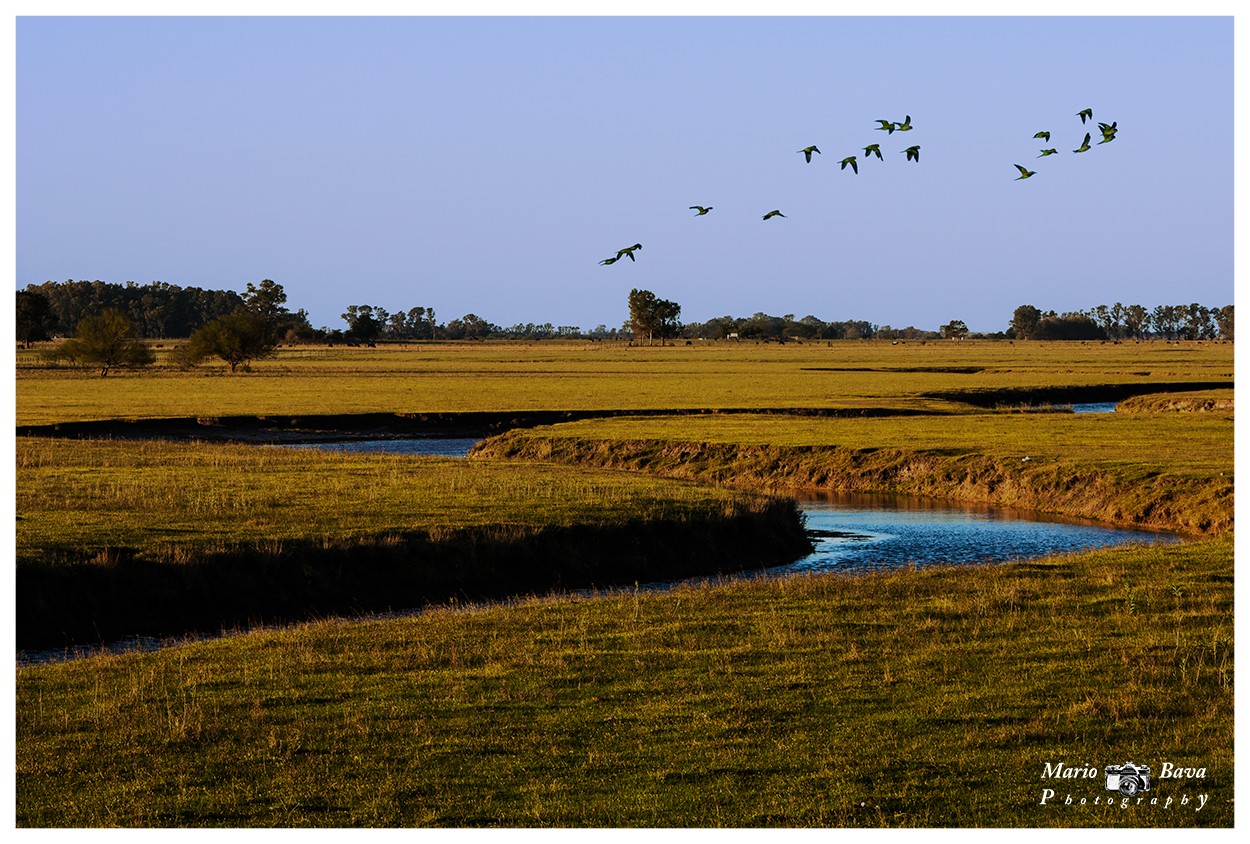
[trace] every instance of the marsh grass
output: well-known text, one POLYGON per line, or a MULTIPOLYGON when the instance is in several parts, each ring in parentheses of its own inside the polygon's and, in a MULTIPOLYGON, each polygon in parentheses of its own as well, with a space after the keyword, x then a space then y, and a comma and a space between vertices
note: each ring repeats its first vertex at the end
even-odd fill
POLYGON ((20 826, 1232 826, 1233 694, 1232 541, 1224 539, 1170 548, 1133 548, 1005 565, 848 576, 828 575, 550 600, 373 622, 329 622, 129 655, 17 670, 17 821, 20 826), (1190 797, 1188 807, 1093 805, 1103 783, 1043 780, 1045 763, 1100 766, 1129 759, 1206 767, 1205 780, 1158 781, 1151 796, 1190 797), (1087 806, 1039 805, 1043 786, 1089 798, 1087 806), (1195 813, 1198 792, 1210 801, 1195 813))
POLYGON ((37 352, 17 352, 16 384, 17 424, 28 425, 99 419, 461 411, 801 407, 960 410, 960 403, 927 397, 934 394, 1075 386, 1233 380, 1231 343, 1127 344, 964 342, 903 343, 842 341, 810 344, 699 343, 689 346, 638 348, 580 342, 436 344, 359 349, 312 347, 282 348, 274 359, 256 362, 251 373, 230 375, 221 368, 185 372, 169 366, 104 379, 72 370, 49 370, 36 364, 37 352))

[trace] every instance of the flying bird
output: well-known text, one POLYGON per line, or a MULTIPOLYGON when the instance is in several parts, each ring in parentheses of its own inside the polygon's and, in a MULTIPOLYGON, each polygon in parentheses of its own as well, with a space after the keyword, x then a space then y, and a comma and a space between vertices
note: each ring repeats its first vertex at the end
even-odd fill
POLYGON ((820 154, 820 151, 814 144, 798 151, 804 154, 807 163, 811 163, 811 157, 813 152, 820 154))
POLYGON ((906 160, 910 161, 913 160, 917 162, 919 161, 919 153, 920 149, 919 145, 913 145, 900 152, 906 153, 906 160))
POLYGON ((640 250, 642 247, 640 243, 637 243, 632 246, 621 249, 617 251, 616 260, 627 255, 632 261, 636 260, 633 253, 637 250, 640 250))
POLYGON ((1089 150, 1091 147, 1089 143, 1091 137, 1090 133, 1086 133, 1081 147, 1073 151, 1075 153, 1082 153, 1089 150))
POLYGON ((873 155, 877 156, 879 160, 883 160, 879 146, 880 145, 875 143, 869 145, 864 148, 864 152, 866 157, 873 155))
POLYGON ((885 130, 891 135, 897 126, 893 121, 882 119, 877 120, 881 125, 876 130, 885 130))
POLYGON ((1048 131, 1038 131, 1032 138, 1038 139, 1042 139, 1048 143, 1052 134, 1048 131))
POLYGON ((1037 157, 1044 157, 1050 155, 1057 154, 1057 150, 1053 148, 1045 149, 1040 151, 1041 154, 1037 157))
POLYGON ((714 208, 710 206, 708 207, 698 206, 689 206, 690 210, 696 210, 697 212, 696 216, 701 216, 705 215, 714 208))
POLYGON ((1035 171, 1029 170, 1019 164, 1015 165, 1020 172, 1021 175, 1015 180, 1027 179, 1033 175, 1035 175, 1035 171))
POLYGON ((1082 124, 1085 124, 1087 118, 1092 119, 1092 108, 1086 108, 1077 113, 1077 114, 1081 119, 1082 124))
POLYGON ((599 264, 602 265, 610 265, 616 262, 619 256, 615 256, 600 261, 599 264))
POLYGON ((841 160, 840 165, 841 165, 840 169, 844 170, 849 164, 856 175, 858 172, 856 156, 849 156, 841 160))
POLYGON ((773 210, 763 215, 762 219, 766 221, 771 218, 776 216, 783 217, 787 217, 778 210, 773 210))
POLYGON ((904 122, 895 124, 895 128, 899 131, 909 131, 913 128, 910 121, 910 115, 906 115, 904 122))
POLYGON ((1099 127, 1103 137, 1099 144, 1106 143, 1114 140, 1117 130, 1115 121, 1110 125, 1103 123, 1099 123, 1099 127))

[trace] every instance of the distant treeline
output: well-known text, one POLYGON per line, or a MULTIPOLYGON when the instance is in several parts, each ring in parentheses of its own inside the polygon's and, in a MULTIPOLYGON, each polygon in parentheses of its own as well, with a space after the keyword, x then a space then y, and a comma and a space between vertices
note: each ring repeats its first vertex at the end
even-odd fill
POLYGON ((185 337, 212 320, 230 313, 243 302, 240 294, 230 291, 183 287, 159 281, 144 285, 71 280, 63 282, 49 281, 39 285, 29 285, 18 295, 19 315, 34 304, 44 317, 35 328, 47 336, 70 336, 84 318, 100 314, 107 309, 115 309, 129 319, 139 336, 150 338, 174 338, 185 337))
POLYGON ((1006 336, 1021 339, 1048 340, 1118 340, 1155 338, 1173 340, 1234 339, 1234 306, 1209 307, 1196 303, 1185 305, 1159 305, 1150 310, 1139 304, 1125 305, 1118 302, 1111 306, 1099 305, 1089 310, 1058 314, 1053 311, 1044 312, 1032 305, 1022 305, 1015 310, 1006 336))
MULTIPOLYGON (((1209 307, 1198 304, 1145 306, 1116 304, 1060 314, 1028 305, 1017 307, 1005 331, 990 333, 970 332, 963 321, 954 319, 935 330, 874 324, 865 320, 826 321, 815 316, 775 316, 760 312, 747 317, 724 316, 686 324, 670 320, 660 339, 669 338, 787 342, 866 339, 917 340, 944 338, 1001 338, 1042 340, 1233 339, 1233 306, 1209 307)), ((245 301, 244 294, 157 282, 145 284, 71 280, 30 285, 17 293, 17 340, 24 343, 74 334, 83 319, 113 309, 131 321, 135 337, 186 339, 208 324, 238 311, 245 301)), ((629 340, 636 332, 630 319, 617 329, 601 324, 587 331, 577 326, 525 323, 502 327, 472 313, 440 323, 433 308, 419 306, 393 311, 374 305, 349 305, 341 316, 346 328, 312 327, 303 309, 293 313, 282 309, 281 319, 269 328, 276 341, 364 344, 389 341, 518 339, 529 340, 560 339, 629 340)), ((263 283, 281 292, 281 286, 267 280, 263 283)))

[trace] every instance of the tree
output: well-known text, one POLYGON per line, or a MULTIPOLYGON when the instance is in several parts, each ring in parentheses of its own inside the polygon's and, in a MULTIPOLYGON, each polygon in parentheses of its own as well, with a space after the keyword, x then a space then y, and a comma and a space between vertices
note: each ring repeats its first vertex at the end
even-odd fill
POLYGON ((651 291, 632 289, 629 295, 628 302, 630 313, 629 326, 636 336, 646 335, 650 346, 654 336, 658 335, 662 342, 665 337, 676 335, 680 329, 679 318, 681 307, 673 301, 658 299, 651 291))
POLYGON ((345 313, 340 316, 349 326, 347 334, 350 341, 369 344, 375 342, 382 332, 384 321, 375 314, 375 307, 368 305, 349 305, 345 313))
POLYGON ((144 367, 154 362, 156 356, 143 342, 136 337, 134 328, 130 321, 117 309, 109 308, 96 315, 84 318, 77 326, 75 337, 50 350, 49 357, 67 359, 81 366, 99 367, 101 376, 107 376, 110 370, 119 367, 144 367))
POLYGON ((1066 313, 1060 316, 1052 313, 1045 316, 1040 320, 1034 330, 1032 338, 1038 340, 1095 340, 1106 339, 1106 335, 1102 328, 1089 316, 1081 313, 1066 313))
POLYGON ((15 325, 17 340, 22 343, 24 348, 30 348, 32 342, 48 339, 48 327, 52 317, 50 304, 46 296, 34 289, 23 290, 16 293, 15 325))
POLYGON ((963 321, 959 320, 954 320, 944 325, 940 326, 939 330, 942 337, 950 339, 962 339, 969 333, 969 329, 963 321))
POLYGON ((1042 316, 1042 312, 1037 307, 1030 305, 1021 305, 1015 309, 1010 325, 1016 339, 1030 339, 1038 323, 1042 316))
POLYGON ((1196 302, 1186 306, 1177 306, 1177 315, 1180 322, 1184 339, 1196 340, 1213 338, 1214 332, 1212 326, 1212 310, 1196 302))
POLYGON ((1144 338, 1150 319, 1150 313, 1145 307, 1139 304, 1132 304, 1124 308, 1124 321, 1126 336, 1138 339, 1144 338))
POLYGON ((1234 305, 1230 304, 1213 310, 1213 316, 1216 321, 1217 327, 1220 337, 1227 340, 1234 340, 1234 305))
POLYGON ((459 319, 453 319, 445 325, 446 338, 455 340, 459 339, 482 340, 499 330, 498 327, 470 312, 459 319))
POLYGON ((178 360, 187 365, 193 365, 209 357, 216 356, 228 363, 232 372, 256 359, 272 356, 275 352, 277 344, 270 326, 261 313, 242 305, 232 313, 214 320, 196 331, 185 346, 179 349, 178 360))
POLYGON ((1175 338, 1178 332, 1180 323, 1175 305, 1157 305, 1151 313, 1151 324, 1154 334, 1170 340, 1175 338))

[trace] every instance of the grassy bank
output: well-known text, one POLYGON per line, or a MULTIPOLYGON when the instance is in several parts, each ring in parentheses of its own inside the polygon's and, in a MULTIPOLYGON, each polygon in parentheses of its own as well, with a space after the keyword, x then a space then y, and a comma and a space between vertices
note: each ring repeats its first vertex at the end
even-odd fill
POLYGON ((52 646, 131 634, 163 634, 362 610, 400 609, 451 597, 481 597, 708 574, 789 561, 809 547, 793 503, 623 473, 478 461, 198 444, 17 439, 17 606, 19 647, 52 646))
POLYGON ((1231 529, 1233 516, 1232 418, 1229 414, 971 414, 948 418, 822 419, 773 416, 685 417, 594 420, 513 432, 482 442, 476 453, 484 457, 515 458, 639 470, 668 477, 697 479, 726 485, 775 491, 790 489, 889 492, 983 502, 1135 526, 1211 534, 1231 529))
MULTIPOLYGON (((254 363, 252 372, 228 375, 222 366, 184 372, 164 364, 146 372, 99 375, 41 366, 36 350, 18 352, 16 371, 17 425, 118 418, 548 410, 793 407, 959 409, 959 402, 928 397, 1003 390, 1127 384, 1140 386, 1173 382, 1233 382, 1233 345, 1225 343, 1010 343, 1005 341, 915 342, 842 341, 810 344, 699 343, 667 347, 626 347, 582 342, 430 344, 372 349, 298 347, 281 349, 275 358, 254 363)), ((164 362, 172 344, 157 351, 164 362)))
POLYGON ((1233 546, 1227 538, 1165 549, 1127 549, 1008 565, 738 583, 666 593, 553 600, 368 623, 326 623, 139 654, 17 670, 17 823, 22 826, 371 826, 410 825, 467 826, 1231 826, 1233 785, 1233 546), (1106 804, 1102 781, 1044 779, 1046 764, 1100 767, 1127 761, 1206 768, 1203 779, 1159 780, 1143 805, 1106 804), (1042 806, 1044 787, 1059 794, 1042 806))
POLYGON ((1138 396, 1125 400, 1117 406, 1117 412, 1128 413, 1153 413, 1168 412, 1232 414, 1234 410, 1234 391, 1229 389, 1200 391, 1178 394, 1150 394, 1138 396))

